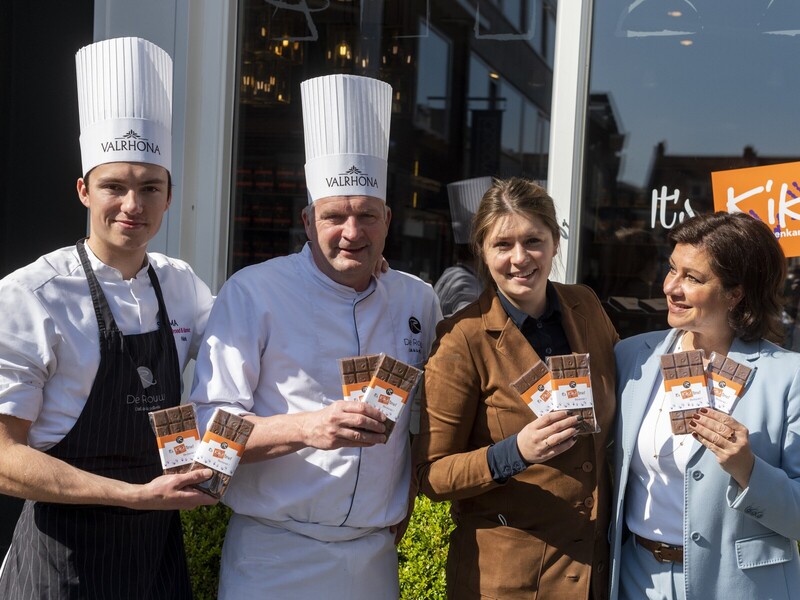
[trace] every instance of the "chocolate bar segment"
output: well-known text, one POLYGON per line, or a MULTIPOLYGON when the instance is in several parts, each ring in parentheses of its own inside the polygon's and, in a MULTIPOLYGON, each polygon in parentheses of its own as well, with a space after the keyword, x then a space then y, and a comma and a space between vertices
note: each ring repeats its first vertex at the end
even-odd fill
POLYGON ((169 474, 189 472, 194 453, 201 439, 197 430, 195 408, 193 404, 186 404, 151 412, 148 415, 151 426, 156 436, 164 473, 169 474))
POLYGON ((708 368, 709 373, 719 374, 724 376, 724 377, 742 385, 746 384, 752 369, 733 360, 721 354, 714 353, 709 363, 708 368))
POLYGON ((724 355, 713 352, 707 368, 708 380, 708 389, 713 407, 722 412, 730 414, 736 401, 741 395, 750 375, 752 369, 731 359, 724 355))
POLYGON ((410 394, 422 375, 423 371, 384 354, 380 354, 377 367, 370 381, 370 385, 364 396, 364 401, 379 409, 388 418, 384 423, 386 429, 385 433, 387 440, 391 434, 410 394))
POLYGON ((554 356, 548 357, 547 363, 552 376, 553 388, 556 393, 556 398, 554 410, 566 409, 583 418, 576 426, 579 435, 598 433, 599 430, 594 410, 590 381, 589 354, 569 354, 571 355, 554 356), (582 391, 581 386, 585 387, 582 391))
POLYGON ((380 355, 376 354, 374 355, 366 355, 339 359, 339 366, 343 384, 368 383, 377 367, 380 359, 380 355))
POLYGON ((554 405, 554 399, 552 391, 550 372, 543 361, 538 361, 517 379, 510 384, 512 388, 516 390, 532 411, 538 416, 542 416, 551 411, 554 405))
POLYGON ((664 382, 664 388, 670 402, 670 420, 672 433, 676 435, 683 435, 691 433, 689 425, 692 415, 696 414, 698 408, 710 406, 706 389, 705 372, 703 361, 705 355, 702 350, 690 350, 661 356, 661 369, 664 382))
POLYGON ((206 434, 195 456, 195 460, 191 466, 192 471, 205 468, 212 468, 213 474, 210 479, 192 486, 218 499, 222 497, 238 464, 248 439, 253 430, 253 424, 239 416, 221 409, 216 409, 208 426, 206 434))

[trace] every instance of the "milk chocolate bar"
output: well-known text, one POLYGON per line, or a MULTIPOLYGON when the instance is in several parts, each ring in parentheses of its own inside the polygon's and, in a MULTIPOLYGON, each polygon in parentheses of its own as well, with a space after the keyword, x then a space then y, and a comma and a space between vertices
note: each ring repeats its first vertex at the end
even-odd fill
POLYGON ((342 381, 343 397, 346 400, 362 400, 374 373, 377 369, 380 358, 380 354, 373 354, 339 359, 339 367, 342 381))
POLYGON ((382 353, 379 357, 378 365, 370 381, 369 387, 364 395, 364 401, 379 409, 387 418, 384 424, 386 429, 385 434, 388 440, 411 392, 422 375, 422 370, 413 367, 382 353))
POLYGON ((516 380, 510 384, 518 393, 532 411, 538 416, 542 416, 553 409, 554 403, 554 397, 551 383, 552 379, 551 374, 546 365, 542 361, 538 361, 533 366, 524 373, 516 380))
POLYGON ((710 406, 706 385, 705 371, 703 363, 704 353, 701 349, 661 355, 661 368, 664 381, 664 388, 669 400, 670 423, 673 434, 680 435, 691 433, 689 426, 692 415, 696 413, 699 408, 710 406))
POLYGON ((195 456, 195 460, 191 467, 191 471, 210 467, 214 473, 210 479, 194 485, 194 487, 218 499, 222 497, 241 458, 247 441, 254 427, 252 423, 239 416, 221 409, 216 409, 209 424, 205 435, 195 456))
POLYGON ((599 431, 594 411, 589 364, 589 354, 572 354, 568 355, 548 357, 547 361, 552 377, 552 386, 556 396, 554 410, 569 410, 583 418, 576 426, 579 434, 591 434, 599 431))
POLYGON ((187 404, 150 412, 148 415, 151 426, 155 434, 164 473, 169 474, 189 472, 194 454, 200 441, 199 433, 197 429, 195 409, 194 404, 187 404))
POLYGON ((752 369, 716 352, 712 352, 707 368, 708 382, 708 391, 711 398, 712 406, 716 409, 729 414, 732 410, 734 403, 741 395, 752 369))

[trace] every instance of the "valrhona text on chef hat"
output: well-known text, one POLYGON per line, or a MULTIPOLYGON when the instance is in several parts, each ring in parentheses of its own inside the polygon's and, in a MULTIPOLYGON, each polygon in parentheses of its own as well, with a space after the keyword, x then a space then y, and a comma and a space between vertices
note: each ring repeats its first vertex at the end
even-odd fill
POLYGON ((473 217, 477 211, 482 198, 492 185, 492 178, 487 176, 454 182, 447 185, 454 238, 456 244, 469 244, 473 217))
POLYGON ((80 140, 83 175, 96 166, 112 162, 136 162, 157 164, 171 170, 172 75, 173 71, 172 59, 164 50, 151 42, 140 38, 127 37, 105 40, 83 47, 76 55, 79 112, 81 133, 80 140))
POLYGON ((392 90, 390 85, 375 79, 361 76, 337 74, 310 79, 301 83, 306 162, 305 168, 309 202, 332 196, 358 195, 373 196, 385 201, 390 127, 392 90))

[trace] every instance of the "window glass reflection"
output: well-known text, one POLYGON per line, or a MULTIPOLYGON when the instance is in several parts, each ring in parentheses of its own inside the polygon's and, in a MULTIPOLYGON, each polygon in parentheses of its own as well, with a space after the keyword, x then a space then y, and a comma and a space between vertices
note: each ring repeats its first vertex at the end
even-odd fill
POLYGON ((446 0, 332 0, 323 2, 271 0, 241 0, 238 34, 238 84, 235 120, 233 196, 229 272, 272 257, 297 251, 306 240, 299 213, 306 202, 300 83, 308 78, 333 73, 348 73, 376 77, 393 85, 393 98, 387 195, 393 214, 385 254, 393 267, 417 274, 432 283, 452 261, 453 245, 446 185, 451 182, 479 176, 520 174, 540 179, 548 145, 552 69, 542 57, 547 26, 530 27, 543 19, 530 8, 543 0, 480 0, 471 3, 446 0))
MULTIPOLYGON (((623 335, 667 325, 660 292, 666 267, 668 230, 685 217, 713 210, 711 172, 800 161, 796 140, 799 130, 795 99, 800 91, 795 59, 800 49, 800 3, 763 0, 597 0, 594 8, 589 103, 585 157, 583 211, 579 277, 597 290, 623 335)), ((794 335, 798 291, 790 285, 787 309, 787 345, 800 347, 800 336, 794 335)), ((790 271, 797 269, 798 259, 790 258, 790 271)))

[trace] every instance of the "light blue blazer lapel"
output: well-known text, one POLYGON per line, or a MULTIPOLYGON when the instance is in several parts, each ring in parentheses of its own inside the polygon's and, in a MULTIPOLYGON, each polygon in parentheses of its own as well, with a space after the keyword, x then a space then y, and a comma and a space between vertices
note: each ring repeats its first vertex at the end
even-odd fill
POLYGON ((623 441, 623 447, 627 453, 632 452, 635 445, 654 385, 659 376, 660 364, 660 356, 668 351, 672 346, 678 332, 672 329, 661 340, 646 338, 635 359, 634 365, 641 365, 641 375, 628 384, 628 388, 622 398, 622 417, 630 421, 625 427, 626 437, 623 441))

